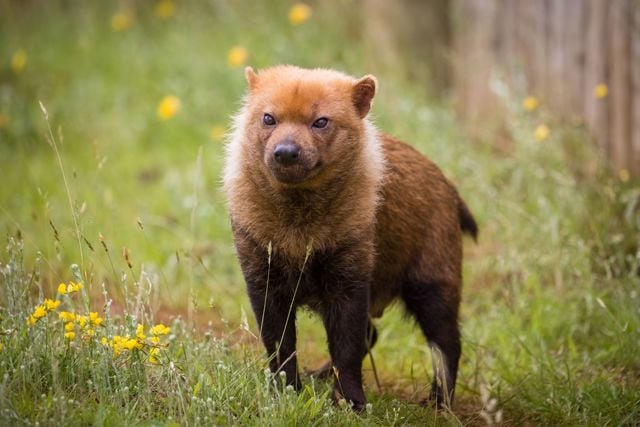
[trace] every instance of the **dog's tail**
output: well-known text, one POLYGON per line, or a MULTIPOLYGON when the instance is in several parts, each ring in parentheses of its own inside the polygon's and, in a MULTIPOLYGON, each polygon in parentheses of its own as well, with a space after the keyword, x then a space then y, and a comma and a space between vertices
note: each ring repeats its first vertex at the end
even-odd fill
POLYGON ((478 226, 473 216, 465 202, 458 195, 458 211, 460 224, 462 231, 472 236, 477 243, 478 231, 478 226))

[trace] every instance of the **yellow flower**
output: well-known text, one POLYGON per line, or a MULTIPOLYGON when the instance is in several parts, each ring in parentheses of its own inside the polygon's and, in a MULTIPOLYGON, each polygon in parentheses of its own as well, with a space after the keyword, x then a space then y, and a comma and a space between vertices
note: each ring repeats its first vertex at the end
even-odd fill
POLYGON ((223 139, 225 135, 226 131, 224 127, 222 126, 217 125, 212 127, 209 135, 211 140, 216 141, 223 139))
POLYGON ((157 356, 159 355, 159 348, 152 348, 149 353, 149 359, 150 363, 155 364, 159 363, 158 362, 157 356))
POLYGON ((181 108, 181 103, 179 99, 175 96, 166 96, 160 100, 157 110, 157 115, 159 119, 164 120, 169 120, 177 114, 181 108))
POLYGON ((36 320, 46 316, 47 311, 44 305, 37 305, 32 315, 36 320))
POLYGON ((22 72, 26 64, 27 60, 27 55, 24 49, 19 49, 12 55, 11 62, 11 68, 16 75, 22 72))
POLYGON ((110 343, 109 343, 113 350, 115 356, 119 356, 121 352, 122 346, 123 338, 118 335, 117 335, 115 336, 114 336, 110 343))
POLYGON ((27 325, 32 326, 34 326, 38 321, 40 319, 46 316, 47 312, 45 305, 39 305, 37 306, 36 306, 32 314, 28 317, 26 321, 27 325))
POLYGON ((76 315, 73 313, 65 311, 59 313, 59 318, 63 320, 65 322, 72 322, 76 320, 76 315))
POLYGON ((536 110, 539 105, 539 101, 536 97, 532 96, 528 96, 523 100, 522 105, 524 109, 524 110, 530 112, 536 110))
POLYGON ((115 356, 121 355, 122 350, 143 349, 143 344, 139 340, 135 338, 123 337, 116 335, 110 343, 110 344, 113 349, 115 356))
POLYGON ((142 324, 138 324, 136 330, 136 336, 139 340, 143 340, 147 337, 146 336, 144 333, 144 327, 142 324))
POLYGON ((122 346, 126 349, 128 350, 137 349, 142 349, 143 347, 142 343, 141 343, 136 339, 126 339, 126 340, 122 342, 122 346))
POLYGON ((303 3, 297 3, 290 8, 288 15, 289 20, 292 25, 296 26, 306 21, 310 18, 311 14, 311 8, 307 5, 303 3))
POLYGON ((157 2, 154 8, 154 11, 157 16, 162 19, 166 19, 173 15, 175 11, 175 5, 173 1, 169 0, 162 0, 157 2))
POLYGON ((87 320, 87 316, 77 316, 77 321, 80 327, 84 329, 86 327, 88 319, 87 320))
POLYGON ((54 311, 59 306, 61 302, 58 300, 55 301, 50 299, 45 299, 44 301, 44 305, 48 311, 54 311))
POLYGON ((162 335, 166 335, 170 332, 170 328, 162 324, 158 324, 149 329, 150 334, 155 336, 162 335))
POLYGON ((91 324, 95 326, 100 326, 103 322, 103 318, 99 317, 97 312, 90 312, 89 315, 89 319, 91 324))
POLYGON ((58 287, 58 293, 62 295, 66 294, 67 293, 66 291, 67 287, 64 283, 60 283, 58 287))
POLYGON ((96 336, 95 335, 95 330, 93 329, 87 329, 86 331, 86 335, 90 337, 96 336))
POLYGON ((630 178, 630 174, 628 170, 625 168, 621 168, 618 173, 619 179, 623 182, 628 182, 630 178))
POLYGON ((123 11, 113 15, 111 19, 111 26, 113 30, 118 32, 123 31, 130 27, 133 21, 133 15, 128 11, 123 11))
POLYGON ((75 332, 66 332, 64 335, 65 338, 71 340, 73 340, 75 337, 75 332))
POLYGON ((71 280, 67 287, 67 293, 72 293, 80 291, 82 288, 82 283, 75 283, 72 281, 71 280))
POLYGON ((229 67, 233 68, 237 68, 243 65, 246 61, 248 57, 248 52, 244 47, 238 46, 234 46, 236 47, 231 48, 228 53, 227 60, 229 67))
POLYGON ((534 136, 537 141, 541 141, 545 140, 548 136, 550 132, 550 130, 547 125, 543 124, 539 124, 536 128, 534 132, 534 136))
POLYGON ((65 331, 69 332, 74 331, 75 326, 73 322, 67 322, 64 327, 65 331))
POLYGON ((600 99, 605 98, 608 94, 608 87, 605 83, 601 83, 597 85, 596 85, 593 90, 593 96, 598 99, 600 99))
POLYGON ((158 345, 160 342, 160 338, 158 336, 154 336, 150 338, 151 343, 154 345, 158 345))

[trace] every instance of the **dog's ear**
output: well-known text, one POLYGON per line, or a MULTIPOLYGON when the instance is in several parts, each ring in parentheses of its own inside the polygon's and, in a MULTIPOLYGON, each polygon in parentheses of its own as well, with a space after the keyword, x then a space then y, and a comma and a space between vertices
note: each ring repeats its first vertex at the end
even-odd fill
POLYGON ((250 91, 254 89, 257 83, 258 77, 258 76, 255 72, 252 67, 248 66, 247 66, 244 71, 245 71, 245 77, 247 81, 248 85, 250 91))
POLYGON ((375 96, 377 85, 377 79, 372 75, 366 75, 357 81, 354 85, 352 95, 353 103, 359 116, 364 119, 370 110, 374 96, 375 96))

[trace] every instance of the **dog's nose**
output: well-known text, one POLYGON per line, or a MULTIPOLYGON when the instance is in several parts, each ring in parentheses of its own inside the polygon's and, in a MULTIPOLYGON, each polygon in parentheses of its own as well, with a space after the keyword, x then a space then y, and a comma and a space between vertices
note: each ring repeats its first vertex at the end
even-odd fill
POLYGON ((285 142, 277 144, 275 148, 273 154, 276 161, 277 162, 282 165, 287 166, 291 165, 297 162, 299 157, 300 151, 300 147, 296 144, 292 142, 285 142))

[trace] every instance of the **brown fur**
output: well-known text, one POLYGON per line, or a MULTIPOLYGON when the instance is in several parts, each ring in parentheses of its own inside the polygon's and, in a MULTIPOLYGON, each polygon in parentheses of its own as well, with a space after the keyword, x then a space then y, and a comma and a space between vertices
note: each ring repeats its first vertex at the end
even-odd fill
POLYGON ((321 314, 327 328, 333 363, 345 372, 336 379, 335 396, 344 396, 358 407, 364 404, 359 366, 366 349, 359 341, 367 331, 366 316, 379 317, 394 299, 401 297, 431 342, 449 358, 448 374, 434 379, 434 396, 440 405, 452 396, 459 351, 457 316, 460 299, 462 250, 461 233, 465 230, 475 237, 477 228, 473 217, 453 186, 433 163, 408 145, 376 131, 366 118, 376 87, 376 79, 368 75, 359 80, 331 70, 306 70, 288 66, 278 66, 256 74, 249 68, 246 73, 249 87, 247 103, 236 118, 235 130, 228 147, 225 182, 236 246, 252 302, 269 354, 275 354, 271 368, 284 370, 290 383, 299 385, 295 355, 295 309, 288 322, 284 307, 308 306, 321 314), (298 145, 301 153, 294 166, 282 167, 274 158, 275 146, 291 143, 298 145), (330 125, 318 130, 312 124, 320 117, 328 117, 330 125), (278 125, 269 126, 263 123, 264 113, 274 116, 278 125), (269 319, 262 324, 266 309, 269 319), (270 259, 266 249, 274 249, 270 259))

